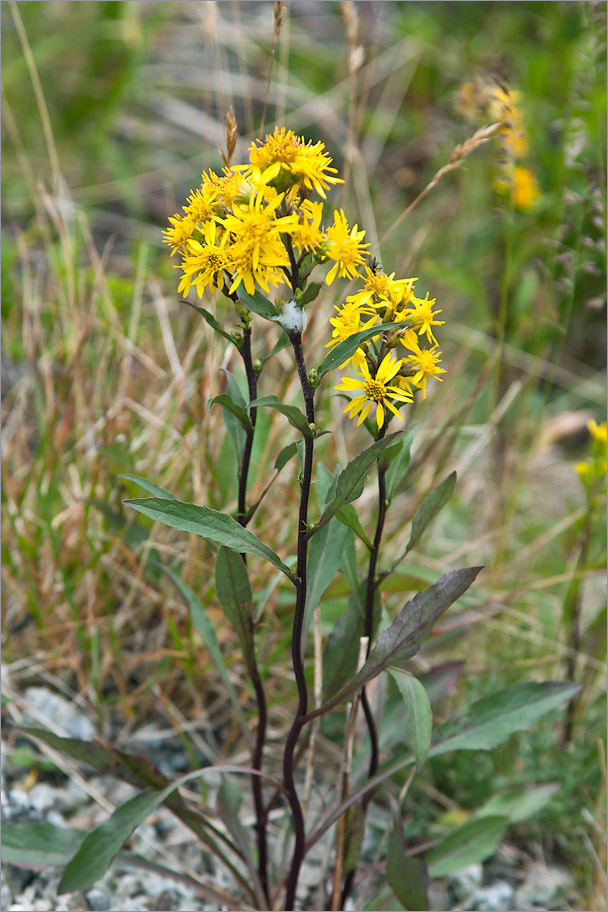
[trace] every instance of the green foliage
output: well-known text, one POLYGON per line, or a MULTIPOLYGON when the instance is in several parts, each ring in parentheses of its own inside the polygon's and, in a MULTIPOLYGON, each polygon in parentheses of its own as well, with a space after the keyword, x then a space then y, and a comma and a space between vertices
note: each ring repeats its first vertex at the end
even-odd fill
POLYGON ((130 499, 123 502, 153 520, 162 522, 178 530, 193 533, 218 544, 224 545, 237 551, 255 554, 267 560, 291 578, 292 573, 273 550, 266 545, 229 515, 203 506, 160 498, 130 499))

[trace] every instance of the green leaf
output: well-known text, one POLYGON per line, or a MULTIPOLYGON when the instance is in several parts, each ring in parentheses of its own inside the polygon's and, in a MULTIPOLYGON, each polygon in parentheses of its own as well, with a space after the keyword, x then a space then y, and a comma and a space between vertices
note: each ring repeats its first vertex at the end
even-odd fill
POLYGON ((119 474, 117 478, 128 480, 136 484, 151 494, 162 498, 177 499, 173 494, 162 487, 140 476, 131 474, 119 474))
POLYGON ((226 666, 213 624, 206 609, 194 593, 182 579, 168 567, 162 566, 163 570, 172 581, 184 600, 189 610, 192 623, 199 634, 208 650, 212 660, 226 687, 248 743, 252 744, 252 738, 241 708, 240 702, 228 675, 226 666))
POLYGON ((345 840, 344 847, 343 868, 344 874, 348 874, 349 872, 357 867, 365 833, 365 820, 362 808, 360 804, 355 804, 346 812, 345 840))
POLYGON ((220 765, 196 770, 179 777, 161 790, 145 790, 116 809, 111 816, 86 836, 76 854, 65 868, 57 892, 62 893, 88 889, 101 878, 124 843, 157 807, 168 799, 176 789, 190 781, 210 774, 215 777, 222 772, 231 772, 251 775, 257 772, 248 768, 229 765, 220 765))
POLYGON ((216 319, 210 312, 203 308, 184 299, 182 299, 182 303, 184 303, 196 310, 217 333, 233 344, 236 344, 234 339, 230 335, 229 333, 224 330, 216 319))
POLYGON ((524 682, 511 685, 498 692, 485 697, 462 709, 440 726, 435 732, 436 742, 429 751, 429 757, 437 756, 453 750, 490 750, 507 740, 515 732, 528 729, 544 715, 572 698, 580 689, 580 684, 549 682, 524 682))
POLYGON ((355 508, 350 504, 346 504, 337 511, 336 518, 341 523, 354 531, 357 536, 361 539, 371 551, 373 546, 372 542, 368 538, 359 518, 355 508))
POLYGON ((411 744, 414 750, 417 770, 420 771, 427 757, 431 743, 432 725, 432 712, 428 696, 422 683, 415 677, 400 670, 393 669, 389 670, 397 684, 405 702, 408 714, 411 744))
POLYGON ((285 405, 275 395, 255 399, 249 404, 256 407, 267 407, 272 408, 278 411, 286 417, 291 425, 302 433, 305 438, 313 439, 313 433, 305 416, 298 407, 291 405, 285 405))
POLYGON ((207 407, 209 414, 214 404, 220 404, 224 410, 225 408, 238 419, 244 430, 250 432, 254 429, 249 415, 244 407, 237 405, 228 393, 222 393, 209 400, 207 407))
POLYGON ((431 877, 436 878, 446 876, 472 864, 482 862, 493 854, 502 840, 510 822, 508 816, 489 816, 470 820, 449 834, 427 854, 427 861, 431 877))
POLYGON ((405 329, 410 325, 406 322, 395 322, 384 324, 378 324, 372 328, 368 328, 354 334, 347 339, 341 342, 334 348, 329 353, 318 368, 319 377, 323 376, 325 373, 338 367, 350 358, 355 352, 362 342, 374 336, 378 336, 387 331, 397 329, 405 329))
POLYGON ((245 308, 268 320, 274 320, 279 314, 273 304, 263 295, 256 289, 253 295, 248 295, 242 283, 236 292, 239 300, 245 308))
POLYGON ((295 441, 282 448, 275 461, 274 469, 279 473, 287 463, 297 452, 297 447, 295 441))
POLYGON ((274 551, 248 530, 244 528, 230 515, 206 507, 184 502, 157 498, 144 498, 123 501, 128 505, 149 518, 184 532, 193 533, 239 552, 251 553, 266 559, 293 580, 293 574, 274 551))
POLYGON ((363 491, 366 479, 370 469, 384 449, 394 442, 401 432, 396 432, 374 443, 356 456, 340 474, 337 480, 335 496, 325 508, 315 530, 322 528, 338 511, 344 505, 357 499, 363 491))
POLYGON ((216 557, 215 572, 216 593, 224 612, 238 633, 239 639, 247 667, 250 672, 254 669, 254 646, 252 617, 253 613, 253 604, 252 593, 246 565, 241 556, 228 548, 221 546, 216 557))
POLYGON ((301 297, 298 303, 302 308, 313 301, 318 297, 319 293, 323 287, 322 283, 313 282, 308 284, 301 297))
POLYGON ((360 637, 364 635, 363 620, 359 600, 353 594, 349 599, 347 609, 343 612, 335 623, 329 635, 323 654, 323 700, 330 700, 340 689, 349 678, 356 672, 360 646, 360 637))
POLYGON ((264 364, 274 356, 288 346, 290 341, 288 335, 283 331, 280 336, 278 341, 268 355, 260 359, 262 362, 264 364))
POLYGON ((54 865, 66 865, 80 846, 86 834, 78 830, 54 825, 48 822, 30 822, 19 824, 4 823, 2 829, 2 861, 18 867, 38 871, 54 865))
POLYGON ((453 472, 424 498, 413 519, 411 535, 407 547, 407 551, 411 550, 418 542, 427 526, 440 511, 451 496, 456 482, 456 472, 453 472))
POLYGON ((242 801, 242 793, 227 776, 224 776, 217 795, 217 808, 220 818, 225 825, 244 858, 247 868, 260 902, 261 907, 265 904, 263 892, 256 869, 251 858, 250 843, 247 831, 241 822, 240 810, 242 801))
POLYGON ((396 489, 402 480, 409 468, 411 457, 411 448, 418 425, 411 425, 404 433, 400 443, 400 449, 398 453, 391 462, 386 473, 386 489, 387 501, 391 502, 396 489))
POLYGON ((317 535, 312 538, 308 549, 307 572, 307 587, 302 636, 302 648, 304 651, 311 618, 315 608, 321 599, 339 567, 348 530, 336 521, 332 521, 317 535))
POLYGON ((405 842, 402 825, 398 815, 394 815, 393 827, 389 843, 387 855, 387 876, 389 883, 397 898, 406 910, 427 910, 429 906, 427 894, 427 887, 428 877, 425 863, 421 858, 408 857, 405 842))
POLYGON ((515 787, 494 795, 480 808, 475 813, 475 817, 496 816, 508 816, 511 823, 523 821, 533 816, 546 806, 560 787, 559 783, 550 783, 529 788, 523 787, 515 787))
POLYGON ((361 671, 335 696, 315 713, 320 714, 337 705, 378 675, 385 669, 391 666, 399 666, 418 652, 423 640, 431 630, 437 620, 471 585, 482 567, 473 567, 453 571, 440 578, 435 584, 416 594, 413 599, 406 604, 389 627, 382 632, 361 671))

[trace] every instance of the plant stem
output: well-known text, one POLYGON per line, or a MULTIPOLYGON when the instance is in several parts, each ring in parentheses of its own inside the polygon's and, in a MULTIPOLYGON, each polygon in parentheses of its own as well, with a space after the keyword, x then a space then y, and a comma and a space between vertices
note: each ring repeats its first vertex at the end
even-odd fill
MULTIPOLYGON (((248 521, 246 502, 247 484, 257 416, 257 408, 251 408, 250 417, 252 429, 246 432, 242 463, 239 470, 239 481, 237 515, 238 520, 244 527, 248 521)), ((243 342, 240 350, 244 364, 247 378, 249 397, 250 402, 257 398, 257 375, 253 367, 251 347, 251 328, 247 327, 243 333, 243 342)))
MULTIPOLYGON (((380 585, 380 581, 377 576, 377 567, 378 559, 387 511, 386 492, 386 470, 378 462, 378 513, 373 545, 370 553, 366 586, 364 632, 368 640, 367 645, 366 658, 369 657, 372 646, 374 607, 376 592, 380 585)), ((377 774, 379 762, 379 750, 377 729, 372 710, 367 695, 365 686, 361 691, 361 702, 370 738, 370 761, 368 771, 368 780, 373 779, 377 774)), ((350 893, 356 872, 356 865, 346 877, 342 893, 340 908, 342 908, 350 893)), ((362 810, 364 817, 374 792, 369 792, 362 801, 362 810)), ((377 435, 378 440, 384 437, 386 430, 385 423, 377 435)))
MULTIPOLYGON (((307 709, 307 692, 302 655, 301 644, 306 595, 307 543, 308 505, 311 485, 314 448, 314 438, 305 438, 304 457, 298 525, 296 597, 292 637, 292 661, 298 692, 298 706, 294 720, 286 741, 283 764, 283 770, 286 795, 292 811, 295 841, 291 864, 287 882, 285 910, 293 910, 298 878, 305 851, 305 832, 304 819, 294 780, 294 753, 307 709)), ((304 400, 307 420, 314 425, 314 393, 307 376, 301 341, 301 334, 295 333, 290 336, 304 400)))
MULTIPOLYGON (((266 817, 263 799, 262 780, 260 776, 252 776, 252 792, 256 815, 256 831, 258 855, 258 873, 265 899, 269 900, 266 817)), ((255 650, 255 639, 253 638, 252 666, 250 672, 256 698, 258 723, 251 764, 253 769, 262 770, 267 721, 267 708, 264 690, 258 669, 255 650)), ((252 428, 247 432, 239 474, 237 517, 240 524, 246 526, 250 517, 247 510, 247 486, 257 415, 257 408, 250 408, 250 415, 252 428)), ((257 374, 253 366, 251 346, 251 327, 246 327, 243 333, 243 343, 240 351, 242 356, 247 378, 249 399, 251 403, 257 396, 257 374)), ((246 561, 246 555, 242 554, 243 560, 246 561)))

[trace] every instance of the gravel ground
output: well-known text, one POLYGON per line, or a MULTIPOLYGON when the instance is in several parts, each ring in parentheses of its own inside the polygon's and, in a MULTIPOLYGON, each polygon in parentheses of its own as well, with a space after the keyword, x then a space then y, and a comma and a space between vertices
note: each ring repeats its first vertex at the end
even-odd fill
MULTIPOLYGON (((200 895, 192 884, 153 870, 142 869, 139 865, 156 864, 186 876, 204 877, 208 884, 230 891, 230 876, 202 849, 188 829, 162 806, 139 828, 128 843, 128 852, 138 857, 137 866, 117 858, 100 881, 85 893, 56 894, 61 871, 51 867, 36 872, 3 863, 0 891, 0 908, 5 912, 83 912, 144 912, 148 910, 171 912, 219 912, 218 902, 200 895)), ((435 910, 468 910, 482 912, 528 912, 571 908, 564 902, 573 884, 566 870, 534 862, 506 844, 486 865, 473 865, 442 880, 432 882, 430 907, 435 910)), ((89 830, 107 817, 107 812, 72 779, 42 772, 37 779, 12 759, 12 750, 3 742, 1 784, 2 823, 18 823, 46 821, 57 826, 89 830)), ((25 691, 26 701, 37 711, 27 722, 39 724, 41 715, 72 736, 88 740, 94 736, 94 726, 84 711, 45 687, 35 687, 25 691)), ((188 759, 180 744, 157 736, 151 724, 139 733, 136 753, 152 752, 157 765, 169 776, 188 768, 188 759)), ((321 908, 318 897, 332 843, 330 834, 316 846, 303 865, 299 896, 303 909, 321 908)), ((95 790, 117 806, 138 792, 133 787, 105 776, 93 775, 87 780, 90 792, 95 790)), ((377 885, 378 894, 387 888, 380 878, 377 885)), ((209 804, 214 805, 214 796, 210 793, 209 804)))

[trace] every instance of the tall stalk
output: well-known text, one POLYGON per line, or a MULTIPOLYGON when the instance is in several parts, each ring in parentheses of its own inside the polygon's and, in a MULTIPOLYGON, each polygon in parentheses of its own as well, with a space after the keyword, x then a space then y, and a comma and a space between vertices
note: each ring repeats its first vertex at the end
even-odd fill
MULTIPOLYGON (((308 511, 314 451, 314 437, 306 437, 304 444, 304 456, 298 524, 296 598, 292 636, 292 661, 298 692, 298 706, 294 720, 286 741, 283 763, 283 771, 286 794, 293 816, 295 842, 286 890, 285 910, 293 909, 299 873, 305 852, 305 832, 304 817, 294 781, 294 753, 307 709, 307 692, 302 655, 301 643, 307 587, 306 575, 308 538, 307 533, 308 511)), ((314 424, 314 392, 308 379, 301 342, 301 333, 295 333, 290 336, 305 404, 306 416, 309 424, 314 424)))
MULTIPOLYGON (((261 776, 251 776, 253 798, 256 816, 256 831, 258 854, 258 872, 265 899, 269 901, 267 850, 266 812, 264 806, 261 776)), ((252 655, 250 672, 256 698, 258 723, 251 764, 253 769, 262 770, 267 721, 267 710, 265 694, 258 668, 255 647, 255 639, 252 635, 252 655)), ((240 524, 245 527, 250 519, 247 508, 247 485, 257 417, 257 408, 250 408, 251 429, 247 430, 242 459, 239 471, 237 518, 240 524)), ((251 327, 246 325, 240 350, 247 378, 249 403, 257 399, 257 373, 254 369, 251 346, 251 327)), ((246 555, 242 553, 242 558, 246 563, 246 555)))
MULTIPOLYGON (((367 642, 366 658, 369 657, 372 646, 374 608, 376 593, 381 582, 377 575, 377 565, 387 512, 386 491, 386 469, 378 462, 378 513, 375 533, 370 553, 366 585, 364 631, 367 642)), ((379 759, 378 734, 373 712, 368 699, 365 686, 361 691, 360 698, 370 739, 370 760, 368 770, 368 780, 374 779, 378 771, 379 759)), ((342 909, 351 891, 356 871, 356 867, 350 871, 345 879, 340 905, 342 909)), ((370 790, 362 800, 362 809, 364 817, 373 794, 370 790)), ((385 436, 387 426, 385 422, 377 436, 378 441, 385 436)))

